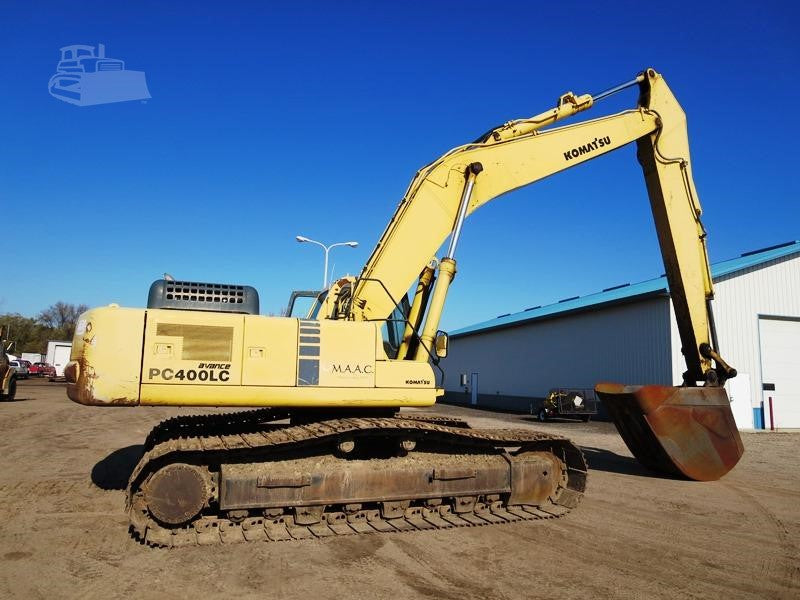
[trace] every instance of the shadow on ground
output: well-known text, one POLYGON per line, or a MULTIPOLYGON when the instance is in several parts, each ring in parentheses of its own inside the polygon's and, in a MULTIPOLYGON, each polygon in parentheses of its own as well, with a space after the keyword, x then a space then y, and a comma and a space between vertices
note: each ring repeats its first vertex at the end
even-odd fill
POLYGON ((585 446, 582 446, 581 449, 586 457, 589 469, 592 470, 604 471, 626 475, 655 478, 673 478, 667 475, 651 471, 640 464, 635 458, 620 455, 603 449, 585 446))
POLYGON ((585 421, 580 418, 556 417, 548 417, 546 421, 541 421, 535 416, 526 416, 521 418, 521 420, 530 422, 539 423, 554 423, 552 424, 566 423, 572 424, 579 423, 587 423, 591 421, 585 421))
POLYGON ((142 455, 144 445, 138 444, 116 450, 95 464, 91 473, 91 480, 95 485, 104 490, 124 490, 127 486, 128 480, 135 467, 142 455))

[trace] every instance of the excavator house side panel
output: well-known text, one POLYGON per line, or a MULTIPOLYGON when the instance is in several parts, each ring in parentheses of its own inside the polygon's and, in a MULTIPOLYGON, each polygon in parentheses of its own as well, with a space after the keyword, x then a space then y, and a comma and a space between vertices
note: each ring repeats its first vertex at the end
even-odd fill
POLYGON ((164 406, 288 407, 321 408, 346 408, 424 407, 433 405, 436 400, 436 389, 430 388, 413 389, 405 388, 384 388, 300 386, 289 387, 269 386, 220 386, 204 383, 192 385, 146 384, 142 386, 141 405, 164 406))
POLYGON ((606 406, 628 448, 645 467, 656 471, 699 481, 717 480, 733 468, 742 456, 743 447, 724 388, 709 387, 633 386, 601 382, 595 389, 598 396, 606 406))
POLYGON ((142 333, 145 321, 145 311, 141 309, 122 308, 114 305, 92 309, 80 315, 74 333, 70 359, 63 372, 67 383, 67 395, 74 402, 86 405, 103 406, 135 406, 139 404, 140 371, 142 351, 142 333))

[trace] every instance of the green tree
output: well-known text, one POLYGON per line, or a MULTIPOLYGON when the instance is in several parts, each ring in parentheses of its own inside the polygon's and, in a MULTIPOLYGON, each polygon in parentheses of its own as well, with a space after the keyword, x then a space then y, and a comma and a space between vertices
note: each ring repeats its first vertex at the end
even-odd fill
POLYGON ((47 342, 51 340, 71 340, 79 315, 89 309, 85 304, 77 305, 61 302, 57 303, 40 312, 36 319, 25 317, 17 313, 9 313, 0 315, 0 321, 5 337, 13 343, 11 354, 19 354, 29 352, 44 354, 47 348, 47 342))
POLYGON ((0 324, 3 328, 5 337, 13 343, 10 353, 19 354, 23 352, 28 352, 45 353, 48 339, 54 339, 49 335, 50 329, 33 319, 28 318, 18 314, 5 314, 0 317, 0 324))

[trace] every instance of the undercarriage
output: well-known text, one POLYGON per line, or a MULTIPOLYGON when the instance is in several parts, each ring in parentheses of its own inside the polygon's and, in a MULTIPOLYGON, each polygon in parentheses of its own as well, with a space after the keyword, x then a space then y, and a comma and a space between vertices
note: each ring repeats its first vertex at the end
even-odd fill
POLYGON ((144 454, 128 481, 127 503, 133 535, 150 545, 172 547, 189 545, 320 538, 341 535, 471 526, 560 517, 578 504, 586 485, 587 467, 581 451, 565 438, 529 430, 473 429, 458 419, 402 413, 380 417, 353 416, 310 420, 278 410, 266 409, 245 412, 170 419, 153 429, 147 439, 144 454))

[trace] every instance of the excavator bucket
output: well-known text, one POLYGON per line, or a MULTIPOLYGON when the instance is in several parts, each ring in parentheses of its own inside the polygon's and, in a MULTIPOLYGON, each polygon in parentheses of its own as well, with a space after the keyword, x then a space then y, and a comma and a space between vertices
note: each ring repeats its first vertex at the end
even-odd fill
POLYGON ((605 405, 619 432, 631 452, 647 468, 670 475, 701 481, 717 480, 734 467, 743 454, 743 447, 724 387, 632 386, 610 383, 599 383, 594 390, 605 405))

